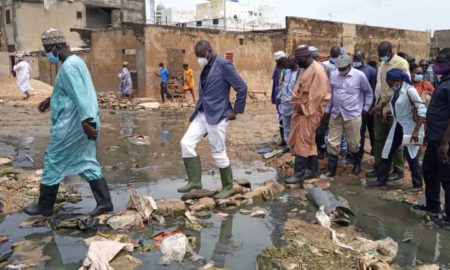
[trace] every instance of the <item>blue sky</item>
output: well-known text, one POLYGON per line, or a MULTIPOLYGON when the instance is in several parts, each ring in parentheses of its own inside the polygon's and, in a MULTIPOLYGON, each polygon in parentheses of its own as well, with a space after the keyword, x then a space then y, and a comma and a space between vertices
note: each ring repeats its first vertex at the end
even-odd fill
MULTIPOLYGON (((430 30, 435 30, 450 29, 450 19, 448 14, 450 9, 450 0, 313 0, 239 0, 256 5, 269 5, 276 6, 280 22, 284 24, 284 16, 294 16, 312 18, 316 19, 329 20, 331 15, 333 21, 339 21, 344 22, 396 28, 419 30, 423 31, 430 30)), ((205 0, 162 0, 163 5, 167 7, 174 7, 185 8, 194 10, 197 3, 205 2, 205 0)))

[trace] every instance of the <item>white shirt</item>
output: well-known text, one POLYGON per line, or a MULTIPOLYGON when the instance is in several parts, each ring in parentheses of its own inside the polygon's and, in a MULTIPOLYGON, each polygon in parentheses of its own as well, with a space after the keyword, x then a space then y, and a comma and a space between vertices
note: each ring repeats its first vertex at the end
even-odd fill
POLYGON ((16 72, 17 85, 19 89, 23 92, 26 92, 32 90, 32 88, 30 82, 32 69, 29 63, 25 61, 21 61, 13 67, 13 71, 16 72))

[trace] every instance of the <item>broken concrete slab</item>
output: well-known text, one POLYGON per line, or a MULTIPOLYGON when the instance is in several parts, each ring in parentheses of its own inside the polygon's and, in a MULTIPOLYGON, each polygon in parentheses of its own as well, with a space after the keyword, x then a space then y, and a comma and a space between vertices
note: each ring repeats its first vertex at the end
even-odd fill
POLYGON ((190 200, 195 200, 206 197, 210 197, 212 198, 216 193, 217 192, 205 189, 196 189, 198 190, 193 190, 182 195, 181 200, 185 201, 190 200))
POLYGON ((158 210, 157 208, 156 213, 165 217, 172 216, 183 216, 187 209, 185 204, 182 200, 176 199, 162 199, 156 202, 158 210))
POLYGON ((195 212, 206 210, 211 210, 215 208, 216 207, 216 203, 213 198, 208 197, 204 197, 195 202, 194 203, 190 208, 193 211, 197 211, 195 212))

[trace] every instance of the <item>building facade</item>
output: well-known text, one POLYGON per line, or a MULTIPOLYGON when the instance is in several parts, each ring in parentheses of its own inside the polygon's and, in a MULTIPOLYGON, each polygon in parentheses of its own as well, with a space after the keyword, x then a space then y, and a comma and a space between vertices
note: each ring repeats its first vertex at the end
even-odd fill
POLYGON ((209 28, 211 24, 215 28, 220 28, 233 31, 248 31, 261 30, 278 29, 282 27, 278 20, 275 7, 267 6, 258 6, 250 5, 246 3, 242 3, 237 0, 233 1, 227 0, 210 0, 205 3, 198 4, 196 8, 196 27, 209 28))

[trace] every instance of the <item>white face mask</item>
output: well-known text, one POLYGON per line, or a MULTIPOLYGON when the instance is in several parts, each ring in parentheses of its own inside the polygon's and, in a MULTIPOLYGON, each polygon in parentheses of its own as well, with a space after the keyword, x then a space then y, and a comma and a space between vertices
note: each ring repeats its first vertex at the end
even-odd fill
POLYGON ((198 63, 202 69, 203 68, 208 64, 208 59, 204 57, 198 57, 198 63))

